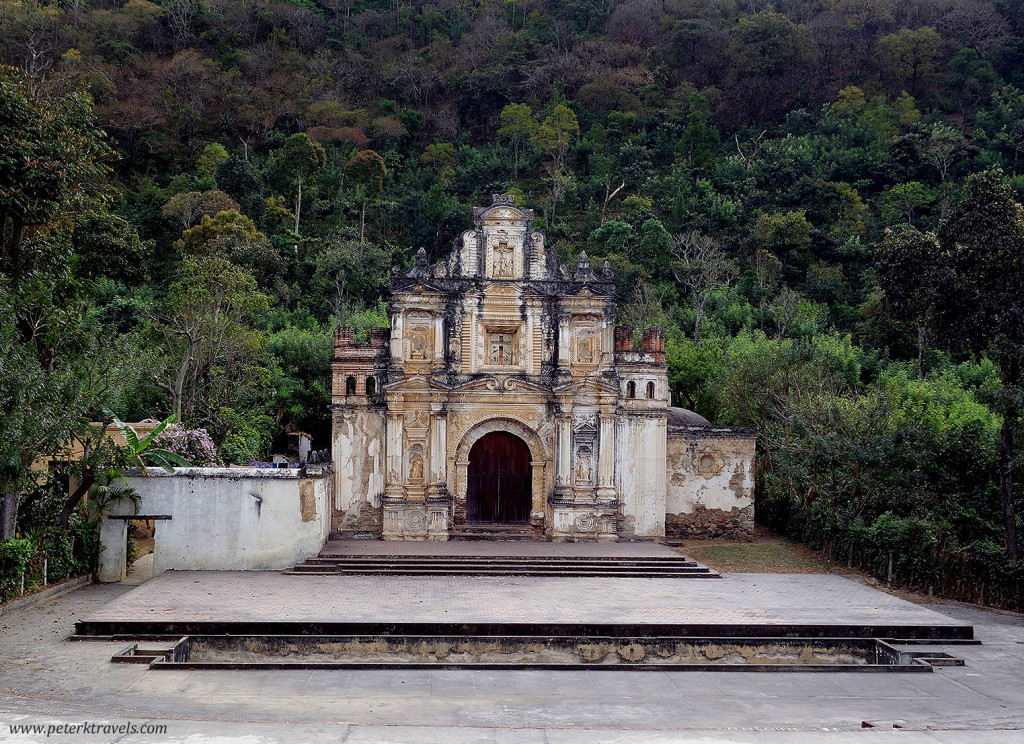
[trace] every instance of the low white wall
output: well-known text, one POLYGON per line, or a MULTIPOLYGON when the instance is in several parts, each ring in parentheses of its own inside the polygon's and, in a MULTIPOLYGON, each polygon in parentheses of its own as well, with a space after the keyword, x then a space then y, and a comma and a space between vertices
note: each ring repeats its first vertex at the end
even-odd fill
MULTIPOLYGON (((331 514, 329 474, 303 476, 300 470, 241 468, 180 468, 170 474, 158 468, 148 468, 149 477, 131 476, 124 480, 142 496, 139 516, 169 515, 170 519, 155 521, 154 575, 166 570, 228 570, 285 569, 319 552, 328 537, 331 514)), ((100 533, 105 548, 100 557, 100 581, 118 581, 124 578, 127 521, 107 518, 100 533)), ((133 513, 130 504, 122 504, 113 513, 124 515, 133 513)))

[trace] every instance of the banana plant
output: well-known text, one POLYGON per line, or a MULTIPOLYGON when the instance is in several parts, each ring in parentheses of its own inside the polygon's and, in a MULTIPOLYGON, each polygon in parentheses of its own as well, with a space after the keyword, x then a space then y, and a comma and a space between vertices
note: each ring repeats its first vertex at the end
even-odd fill
POLYGON ((149 476, 146 470, 147 465, 153 465, 161 468, 167 472, 174 472, 174 466, 189 467, 190 463, 178 454, 165 448, 152 446, 155 440, 176 418, 173 414, 163 421, 150 433, 141 439, 133 427, 122 421, 108 410, 105 413, 119 429, 125 441, 127 450, 126 454, 130 465, 136 467, 143 477, 149 476))

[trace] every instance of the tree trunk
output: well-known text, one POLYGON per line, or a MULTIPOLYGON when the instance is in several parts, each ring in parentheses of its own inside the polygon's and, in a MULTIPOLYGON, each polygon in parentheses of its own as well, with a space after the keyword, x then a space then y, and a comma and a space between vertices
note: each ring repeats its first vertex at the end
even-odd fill
POLYGON ((923 325, 919 325, 917 330, 918 332, 918 346, 917 369, 918 377, 920 380, 924 380, 923 363, 923 357, 926 343, 927 335, 926 329, 923 325))
POLYGON ((360 220, 360 245, 364 244, 365 213, 366 211, 366 200, 364 199, 362 203, 361 209, 360 220))
POLYGON ((696 316, 694 332, 694 345, 699 345, 701 327, 704 308, 704 303, 698 300, 696 304, 696 316))
POLYGON ((91 467, 86 467, 83 471, 83 475, 82 480, 74 492, 70 495, 63 508, 60 515, 60 523, 62 527, 67 527, 70 517, 74 510, 95 483, 96 479, 95 470, 91 467))
POLYGON ((302 198, 302 178, 300 173, 298 179, 298 186, 296 202, 295 220, 294 231, 298 236, 299 230, 302 198))
POLYGON ((20 499, 20 493, 13 489, 0 491, 0 542, 7 539, 11 539, 15 537, 17 525, 17 516, 20 499))
POLYGON ((182 400, 184 383, 195 352, 195 343, 192 337, 188 335, 187 340, 187 352, 185 358, 179 368, 174 383, 172 393, 172 412, 175 417, 175 421, 182 422, 182 400))
POLYGON ((998 455, 998 463, 1001 497, 1004 522, 1004 534, 1007 554, 1010 559, 1016 560, 1018 555, 1017 546, 1015 505, 1014 504, 1012 464, 1014 456, 1013 427, 1017 418, 1017 412, 1015 407, 1011 407, 1004 414, 1004 420, 1001 428, 998 455))

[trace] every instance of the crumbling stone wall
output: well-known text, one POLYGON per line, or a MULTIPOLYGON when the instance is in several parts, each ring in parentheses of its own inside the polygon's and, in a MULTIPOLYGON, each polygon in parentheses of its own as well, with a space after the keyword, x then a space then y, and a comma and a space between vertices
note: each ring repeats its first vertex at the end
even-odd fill
POLYGON ((668 485, 666 503, 666 535, 673 537, 737 537, 752 533, 754 525, 754 468, 756 448, 756 435, 752 430, 732 427, 690 426, 669 428, 667 452, 668 485))

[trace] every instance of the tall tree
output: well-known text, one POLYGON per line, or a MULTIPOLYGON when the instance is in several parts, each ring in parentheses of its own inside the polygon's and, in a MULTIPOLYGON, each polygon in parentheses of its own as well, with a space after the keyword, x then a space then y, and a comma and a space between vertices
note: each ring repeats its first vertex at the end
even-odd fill
POLYGON ((360 210, 360 227, 359 239, 362 244, 365 239, 365 218, 367 201, 378 198, 383 190, 385 178, 387 171, 383 158, 373 150, 365 150, 358 153, 349 160, 344 169, 345 174, 357 191, 361 203, 360 210))
POLYGON ((673 253, 672 270, 676 280, 688 290, 693 299, 696 312, 694 331, 694 344, 699 343, 702 323, 707 304, 715 290, 727 286, 736 272, 736 267, 723 250, 719 239, 696 232, 678 235, 673 253))
POLYGON ((326 152, 320 144, 312 141, 304 132, 289 137, 282 146, 274 153, 269 169, 270 181, 276 184, 281 192, 294 194, 295 204, 295 213, 294 232, 299 235, 303 192, 303 182, 308 183, 327 165, 326 152))
POLYGON ((512 103, 505 106, 500 114, 501 127, 498 131, 498 136, 509 141, 513 149, 513 177, 518 179, 518 170, 520 159, 526 144, 535 133, 539 125, 534 118, 531 108, 525 104, 512 103))
POLYGON ((554 219, 556 210, 564 192, 568 179, 566 172, 566 158, 570 145, 579 135, 579 125, 575 113, 565 105, 559 104, 538 128, 531 139, 549 158, 548 171, 551 178, 550 205, 550 214, 546 215, 550 224, 554 219))

